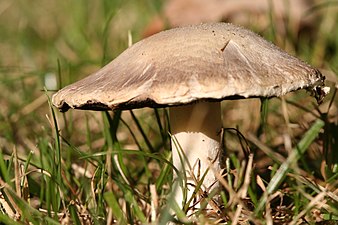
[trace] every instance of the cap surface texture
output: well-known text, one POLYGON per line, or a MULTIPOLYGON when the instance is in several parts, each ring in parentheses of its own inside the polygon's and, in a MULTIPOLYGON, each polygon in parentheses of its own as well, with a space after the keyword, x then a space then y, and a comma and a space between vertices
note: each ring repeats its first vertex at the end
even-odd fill
POLYGON ((173 29, 161 32, 138 42, 130 47, 111 62, 95 73, 62 89, 53 96, 52 103, 62 111, 66 111, 70 108, 102 110, 127 109, 145 107, 162 107, 186 104, 201 100, 208 100, 219 101, 225 99, 256 97, 267 97, 280 96, 292 91, 303 88, 313 88, 323 85, 324 78, 319 71, 302 61, 288 54, 256 34, 248 30, 231 24, 221 23, 211 23, 173 29))

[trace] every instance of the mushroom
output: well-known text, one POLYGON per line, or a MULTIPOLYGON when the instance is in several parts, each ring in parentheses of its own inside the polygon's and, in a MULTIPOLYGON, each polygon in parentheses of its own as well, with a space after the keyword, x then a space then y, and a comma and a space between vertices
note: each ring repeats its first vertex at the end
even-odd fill
MULTIPOLYGON (((328 91, 324 86, 325 77, 316 69, 302 61, 288 54, 249 30, 231 24, 221 23, 211 23, 177 28, 161 32, 138 42, 130 47, 111 62, 95 73, 79 81, 64 88, 55 94, 52 99, 53 104, 62 111, 70 109, 115 110, 123 110, 147 107, 169 107, 170 115, 172 154, 174 166, 184 171, 189 183, 196 184, 196 179, 203 179, 202 190, 215 190, 218 186, 216 175, 222 173, 219 159, 220 149, 220 133, 222 126, 220 102, 225 99, 237 99, 257 97, 264 97, 268 98, 283 95, 289 92, 304 88, 313 92, 319 102, 328 91)), ((177 203, 181 206, 193 195, 194 188, 187 186, 178 188, 174 192, 177 203)))

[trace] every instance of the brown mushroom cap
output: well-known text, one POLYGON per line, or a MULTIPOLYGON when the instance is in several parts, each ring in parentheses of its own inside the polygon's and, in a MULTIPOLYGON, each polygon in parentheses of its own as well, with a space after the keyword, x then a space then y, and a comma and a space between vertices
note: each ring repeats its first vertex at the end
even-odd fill
POLYGON ((62 89, 53 96, 52 103, 62 111, 66 111, 70 108, 99 110, 116 109, 127 109, 145 107, 162 107, 186 104, 201 100, 208 100, 219 101, 225 99, 256 97, 260 96, 265 97, 281 96, 291 91, 303 88, 314 88, 318 86, 322 86, 325 79, 318 70, 310 66, 304 62, 288 54, 256 34, 250 31, 231 24, 219 23, 211 23, 179 28, 164 31, 147 38, 133 45, 99 71, 81 80, 62 89))

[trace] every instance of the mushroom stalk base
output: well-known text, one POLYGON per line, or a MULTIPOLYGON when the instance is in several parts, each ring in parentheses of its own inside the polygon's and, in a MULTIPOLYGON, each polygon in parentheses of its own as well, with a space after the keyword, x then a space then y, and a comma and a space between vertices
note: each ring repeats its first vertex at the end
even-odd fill
POLYGON ((174 165, 181 173, 181 177, 174 173, 174 178, 177 180, 178 184, 174 193, 174 198, 179 206, 183 207, 189 200, 192 196, 198 183, 203 179, 203 184, 200 189, 194 197, 197 197, 191 202, 189 206, 195 205, 194 202, 202 200, 201 195, 205 190, 207 194, 219 187, 215 173, 222 173, 219 162, 220 146, 220 133, 222 125, 220 103, 218 102, 200 102, 195 104, 170 108, 170 121, 172 136, 171 145, 172 143, 172 156, 174 165))

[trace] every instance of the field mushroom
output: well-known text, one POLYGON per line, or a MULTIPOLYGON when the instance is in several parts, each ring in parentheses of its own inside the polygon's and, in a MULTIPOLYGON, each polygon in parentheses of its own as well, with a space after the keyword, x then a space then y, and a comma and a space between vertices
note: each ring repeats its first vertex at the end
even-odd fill
MULTIPOLYGON (((280 96, 292 91, 304 88, 314 93, 319 102, 328 90, 324 86, 325 77, 316 69, 302 61, 288 54, 249 30, 231 24, 221 23, 211 23, 177 28, 161 32, 138 42, 131 46, 111 62, 95 73, 79 81, 64 88, 52 96, 52 103, 63 112, 71 109, 114 110, 118 109, 123 110, 146 107, 169 107, 172 141, 172 153, 173 163, 178 169, 182 168, 188 179, 188 183, 195 183, 190 179, 205 176, 203 181, 202 190, 215 189, 218 185, 215 173, 221 173, 218 157, 220 150, 220 133, 222 126, 220 102, 225 99, 236 99, 258 97, 268 97, 280 96)), ((175 191, 176 201, 181 206, 185 196, 189 199, 195 189, 189 186, 175 191), (185 188, 189 189, 184 196, 185 188)))

